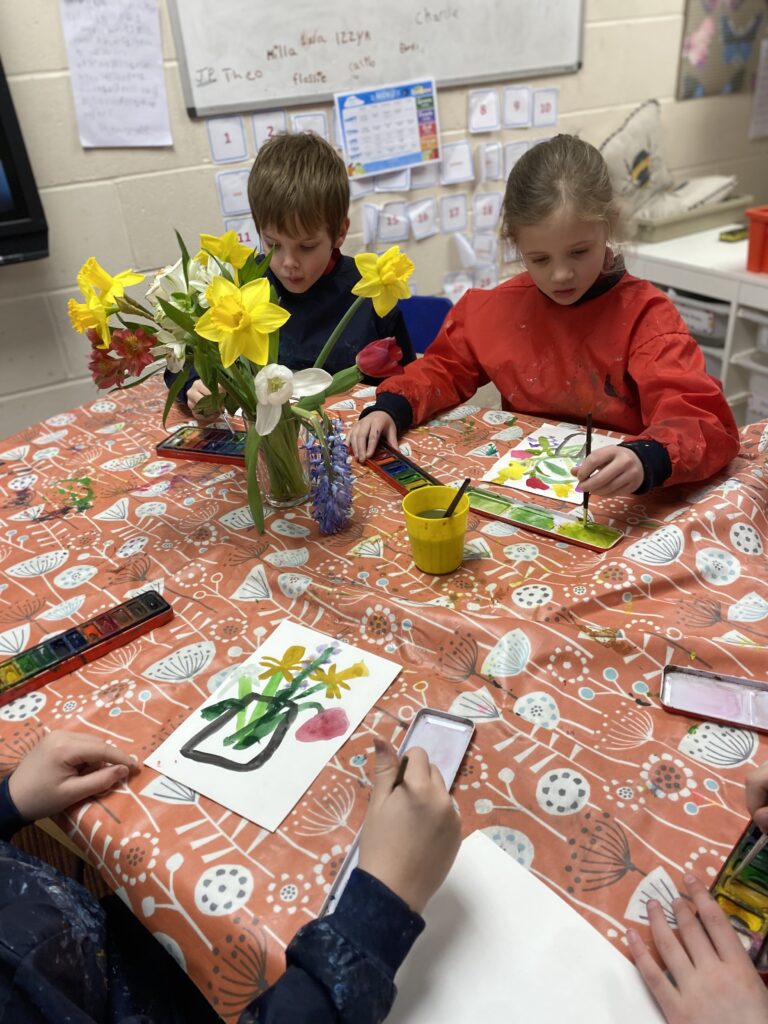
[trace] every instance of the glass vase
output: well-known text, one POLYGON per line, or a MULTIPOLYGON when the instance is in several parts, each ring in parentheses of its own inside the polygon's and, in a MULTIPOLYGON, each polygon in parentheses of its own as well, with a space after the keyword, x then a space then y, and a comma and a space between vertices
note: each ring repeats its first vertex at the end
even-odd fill
MULTIPOLYGON (((284 412, 272 433, 262 438, 257 459, 257 478, 262 500, 275 508, 289 508, 303 503, 309 497, 309 483, 305 442, 305 431, 296 417, 284 412)), ((246 418, 245 423, 248 430, 255 429, 255 424, 246 418)))

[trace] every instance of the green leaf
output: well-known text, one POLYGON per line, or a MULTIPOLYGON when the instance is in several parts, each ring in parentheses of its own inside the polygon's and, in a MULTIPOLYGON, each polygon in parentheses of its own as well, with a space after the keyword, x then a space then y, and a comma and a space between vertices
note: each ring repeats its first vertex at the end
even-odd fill
POLYGON ((206 720, 211 721, 228 711, 236 709, 241 709, 246 706, 243 700, 236 698, 228 698, 200 710, 201 716, 206 720))
POLYGON ((181 254, 181 261, 183 276, 187 290, 189 289, 188 266, 190 259, 190 257, 184 241, 177 229, 175 233, 181 254))
POLYGON ((195 330, 195 320, 188 314, 178 309, 170 303, 163 299, 158 298, 158 303, 167 317, 190 334, 194 334, 195 330))
POLYGON ((245 263, 239 272, 239 276, 241 284, 245 284, 264 276, 270 264, 274 249, 272 249, 263 259, 259 260, 255 251, 250 254, 245 263))
POLYGON ((167 417, 174 403, 187 380, 188 374, 186 365, 178 374, 170 386, 163 411, 162 422, 163 426, 166 426, 167 417))
POLYGON ((256 467, 257 467, 258 453, 261 443, 261 437, 254 428, 247 433, 245 448, 245 460, 247 479, 247 490, 249 506, 257 531, 262 535, 264 531, 264 519, 262 499, 259 489, 256 467))

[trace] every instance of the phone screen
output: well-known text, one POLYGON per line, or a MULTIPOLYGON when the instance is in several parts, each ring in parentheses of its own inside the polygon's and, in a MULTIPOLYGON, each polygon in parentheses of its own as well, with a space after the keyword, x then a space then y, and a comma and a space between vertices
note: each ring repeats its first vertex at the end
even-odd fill
POLYGON ((661 703, 669 709, 697 717, 760 730, 768 730, 768 684, 743 678, 716 675, 684 669, 667 669, 663 678, 661 692, 661 703))

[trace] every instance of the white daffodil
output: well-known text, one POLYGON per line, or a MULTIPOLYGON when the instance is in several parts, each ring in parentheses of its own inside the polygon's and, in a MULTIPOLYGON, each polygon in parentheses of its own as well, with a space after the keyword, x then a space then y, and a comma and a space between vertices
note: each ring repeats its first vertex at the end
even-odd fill
POLYGON ((256 429, 259 435, 266 436, 272 432, 280 420, 282 406, 293 398, 298 398, 315 395, 323 391, 332 381, 331 375, 325 370, 314 368, 305 369, 295 373, 285 366, 278 364, 268 364, 259 371, 254 380, 255 392, 258 404, 257 408, 256 429))

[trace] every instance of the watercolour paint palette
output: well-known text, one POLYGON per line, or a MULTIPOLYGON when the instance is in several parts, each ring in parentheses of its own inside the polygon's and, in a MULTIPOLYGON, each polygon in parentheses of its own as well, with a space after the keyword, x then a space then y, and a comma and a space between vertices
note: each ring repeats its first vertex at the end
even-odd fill
MULTIPOLYGON (((521 440, 491 467, 482 479, 488 482, 519 490, 530 496, 546 497, 575 504, 581 504, 583 495, 573 471, 584 459, 586 454, 586 430, 580 427, 544 424, 521 440)), ((591 435, 592 450, 617 444, 618 440, 593 431, 591 435)))
POLYGON ((211 462, 245 464, 245 444, 247 435, 245 431, 232 431, 228 429, 215 427, 203 427, 186 425, 179 428, 156 446, 157 453, 166 457, 211 462))
POLYGON ((48 638, 44 642, 0 663, 0 705, 17 698, 94 660, 150 631, 173 618, 173 610, 166 600, 154 591, 147 591, 90 619, 79 626, 48 638))
MULTIPOLYGON (((524 529, 565 542, 598 551, 609 550, 625 535, 619 529, 591 522, 585 527, 580 513, 563 513, 545 508, 487 489, 471 487, 466 492, 472 511, 486 518, 512 523, 524 529)), ((407 457, 382 442, 366 464, 402 494, 429 484, 439 485, 440 481, 407 457)))
POLYGON ((764 833, 752 822, 743 833, 726 860, 711 889, 712 896, 720 906, 739 935, 740 941, 760 972, 765 975, 768 971, 768 846, 760 851, 743 871, 733 872, 738 867, 764 833))

